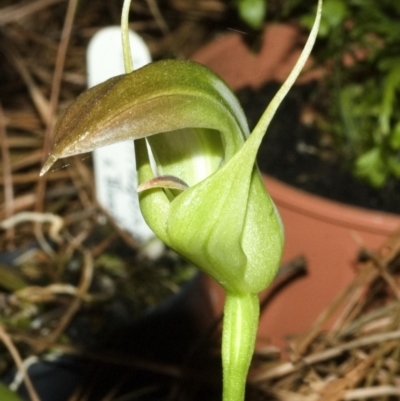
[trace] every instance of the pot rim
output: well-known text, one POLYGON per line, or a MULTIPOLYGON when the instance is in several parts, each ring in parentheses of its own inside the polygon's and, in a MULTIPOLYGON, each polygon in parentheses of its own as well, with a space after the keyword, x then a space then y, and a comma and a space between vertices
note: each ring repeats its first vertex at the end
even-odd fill
POLYGON ((292 186, 262 173, 263 180, 271 196, 278 207, 280 206, 329 223, 345 227, 383 235, 389 235, 400 227, 400 215, 367 209, 327 199, 317 195, 312 194, 292 186))

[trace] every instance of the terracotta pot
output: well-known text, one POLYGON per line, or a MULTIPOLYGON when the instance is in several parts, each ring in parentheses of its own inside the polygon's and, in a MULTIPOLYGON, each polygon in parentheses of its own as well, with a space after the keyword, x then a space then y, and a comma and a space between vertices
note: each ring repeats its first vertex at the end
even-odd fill
MULTIPOLYGON (((297 280, 278 294, 263 312, 260 323, 259 338, 270 338, 275 345, 282 345, 284 336, 304 332, 316 318, 333 299, 351 280, 354 274, 354 262, 361 247, 376 248, 380 246, 386 237, 400 225, 400 216, 366 210, 327 200, 301 191, 272 178, 265 176, 264 181, 282 216, 286 233, 286 241, 283 262, 287 262, 300 255, 305 255, 309 272, 307 277, 297 280)), ((235 89, 248 85, 257 88, 268 80, 284 80, 300 54, 300 49, 297 43, 298 33, 294 27, 275 25, 265 31, 262 48, 257 56, 250 53, 239 34, 230 34, 214 42, 194 55, 192 59, 207 65, 220 75, 235 89)), ((222 304, 223 294, 215 284, 211 294, 215 309, 220 310, 222 304)), ((310 79, 309 75, 301 77, 303 80, 310 79)))

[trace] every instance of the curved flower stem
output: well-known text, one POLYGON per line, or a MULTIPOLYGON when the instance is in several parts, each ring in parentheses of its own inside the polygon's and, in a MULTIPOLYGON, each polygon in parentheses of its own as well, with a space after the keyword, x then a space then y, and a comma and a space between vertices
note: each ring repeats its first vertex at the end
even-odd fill
POLYGON ((312 50, 318 34, 322 12, 323 0, 318 0, 317 11, 315 20, 312 29, 304 47, 298 60, 289 75, 267 107, 251 134, 245 145, 252 148, 252 155, 247 156, 254 160, 258 151, 260 144, 271 121, 280 105, 300 74, 312 50))
POLYGON ((224 311, 222 346, 223 380, 223 401, 243 401, 245 396, 245 389, 247 373, 250 365, 254 349, 258 325, 259 311, 259 300, 257 295, 252 293, 237 294, 228 292, 226 296, 224 311))
POLYGON ((121 20, 122 41, 123 55, 124 61, 125 73, 129 73, 133 71, 134 67, 133 65, 130 45, 129 40, 129 12, 130 8, 131 0, 124 0, 123 5, 121 20))

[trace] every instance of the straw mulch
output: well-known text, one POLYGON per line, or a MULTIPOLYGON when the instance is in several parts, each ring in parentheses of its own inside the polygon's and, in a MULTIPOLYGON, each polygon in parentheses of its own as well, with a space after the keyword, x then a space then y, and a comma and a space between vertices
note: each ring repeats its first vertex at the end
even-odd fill
MULTIPOLYGON (((18 212, 25 211, 48 212, 68 216, 64 224, 71 224, 71 220, 83 220, 86 215, 79 216, 72 213, 84 210, 87 215, 94 207, 92 174, 83 158, 79 157, 60 164, 49 174, 39 180, 38 175, 42 163, 49 149, 53 127, 57 116, 74 98, 86 88, 85 52, 88 42, 95 32, 102 27, 119 24, 122 1, 115 2, 64 0, 35 0, 19 2, 3 0, 0 4, 0 91, 1 97, 0 120, 1 157, 0 180, 3 190, 0 194, 0 220, 4 220, 18 212)), ((218 23, 226 9, 222 1, 208 0, 201 3, 177 0, 162 2, 162 14, 155 0, 133 1, 131 27, 144 37, 155 59, 174 56, 186 57, 208 39, 219 27, 218 23)), ((19 246, 23 231, 10 230, 0 237, 0 250, 19 246)))
MULTIPOLYGON (((138 294, 144 283, 157 286, 152 292, 173 293, 178 286, 166 278, 166 271, 172 260, 162 260, 157 268, 144 261, 136 242, 120 229, 97 204, 94 193, 90 156, 75 157, 59 163, 50 173, 39 179, 39 171, 50 145, 52 130, 57 116, 86 86, 85 51, 88 41, 100 27, 119 24, 121 1, 34 0, 26 1, 1 0, 0 8, 0 250, 12 256, 19 269, 11 269, 0 262, 0 337, 4 345, 0 350, 0 376, 15 363, 21 369, 23 358, 44 353, 53 347, 76 352, 66 330, 77 313, 111 302, 119 292, 126 292, 133 302, 155 304, 147 292, 139 302, 131 294, 138 294), (133 250, 129 260, 114 255, 122 247, 122 253, 133 250), (113 254, 114 258, 104 258, 104 254, 113 254)), ((289 350, 269 349, 256 354, 249 379, 248 400, 282 400, 286 401, 393 400, 400 398, 400 302, 399 272, 400 236, 397 232, 379 252, 365 250, 354 281, 333 303, 305 335, 289 340, 289 350), (337 318, 331 330, 323 330, 324 324, 333 316, 337 318)), ((241 27, 237 21, 232 24, 232 9, 227 2, 216 0, 136 0, 132 6, 132 28, 143 35, 155 59, 166 57, 187 57, 208 40, 230 28, 241 27)), ((219 357, 211 350, 199 365, 187 362, 184 367, 141 362, 132 363, 132 369, 154 371, 168 379, 166 399, 187 400, 219 398, 219 373, 219 357)), ((32 400, 39 399, 25 376, 32 400)), ((113 364, 128 364, 118 358, 113 364)), ((105 328, 100 323, 99 334, 105 328)), ((75 396, 75 400, 88 398, 75 396)))
MULTIPOLYGON (((180 284, 194 273, 191 267, 168 252, 155 262, 147 259, 134 239, 118 227, 96 201, 90 154, 62 161, 43 177, 39 178, 40 168, 49 150, 53 128, 57 117, 67 105, 86 89, 86 49, 89 41, 96 31, 105 26, 119 25, 122 1, 34 0, 1 0, 0 5, 0 341, 0 377, 16 364, 21 369, 22 360, 32 355, 41 355, 61 344, 73 344, 73 333, 66 331, 77 316, 86 323, 84 329, 90 333, 89 343, 104 342, 105 331, 109 333, 107 315, 118 315, 127 320, 179 290, 180 284)), ((142 35, 149 47, 154 59, 176 56, 186 57, 218 31, 219 22, 228 7, 221 1, 153 0, 133 1, 131 28, 142 35)), ((32 399, 37 398, 27 377, 32 399)))
POLYGON ((358 272, 354 279, 349 285, 320 316, 307 333, 289 341, 288 359, 267 361, 268 354, 256 356, 250 380, 252 390, 278 400, 291 401, 396 400, 400 397, 400 231, 389 238, 379 251, 365 250, 360 253, 360 261, 357 266, 358 272), (325 330, 324 326, 332 316, 337 316, 330 330, 325 330))

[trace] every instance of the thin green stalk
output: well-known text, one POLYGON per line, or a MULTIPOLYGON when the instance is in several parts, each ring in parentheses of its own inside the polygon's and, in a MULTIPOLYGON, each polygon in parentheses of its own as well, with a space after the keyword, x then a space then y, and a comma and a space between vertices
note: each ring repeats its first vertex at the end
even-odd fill
POLYGON ((223 401, 243 401, 245 397, 246 378, 253 354, 258 326, 259 312, 260 309, 258 295, 251 293, 239 294, 228 292, 225 299, 222 343, 223 381, 223 401))
POLYGON ((264 112, 253 131, 245 146, 252 146, 255 153, 257 152, 263 137, 275 113, 282 102, 300 74, 312 50, 318 34, 322 11, 322 6, 323 0, 318 0, 317 12, 314 24, 306 43, 298 60, 289 75, 276 94, 264 112))
POLYGON ((129 73, 134 70, 129 39, 129 12, 130 8, 131 0, 124 0, 121 19, 122 41, 123 55, 124 61, 125 73, 129 73))

